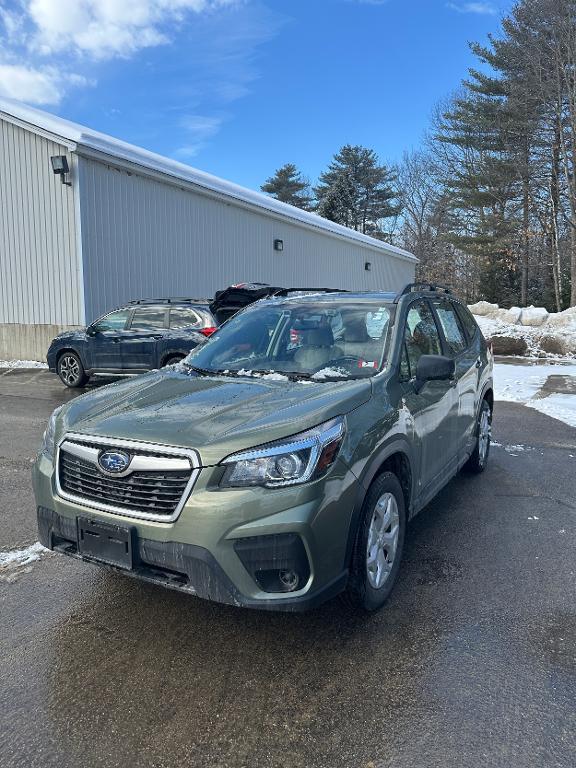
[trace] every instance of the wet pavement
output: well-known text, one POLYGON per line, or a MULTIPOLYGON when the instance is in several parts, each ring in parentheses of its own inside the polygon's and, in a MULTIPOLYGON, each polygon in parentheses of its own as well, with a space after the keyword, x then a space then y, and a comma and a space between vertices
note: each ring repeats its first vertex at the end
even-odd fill
MULTIPOLYGON (((501 403, 497 407, 489 469, 481 477, 459 476, 410 524, 404 564, 397 587, 385 609, 372 616, 355 616, 336 600, 311 613, 298 615, 260 613, 215 605, 138 582, 51 553, 19 569, 11 581, 0 579, 0 764, 3 768, 136 766, 140 767, 353 768, 463 768, 480 766, 574 768, 576 758, 576 430, 520 405, 501 403)), ((29 476, 31 462, 51 409, 71 396, 49 372, 22 371, 0 375, 0 552, 27 546, 37 541, 29 476)))

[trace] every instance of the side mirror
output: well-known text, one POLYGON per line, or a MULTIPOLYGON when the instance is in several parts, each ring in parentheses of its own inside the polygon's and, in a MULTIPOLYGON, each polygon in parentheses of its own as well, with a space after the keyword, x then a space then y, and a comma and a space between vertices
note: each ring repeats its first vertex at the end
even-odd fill
POLYGON ((93 326, 91 325, 86 328, 86 335, 90 337, 95 337, 97 333, 97 329, 93 326))
POLYGON ((455 373, 455 363, 453 359, 439 355, 422 355, 417 362, 415 388, 416 393, 420 392, 426 382, 431 381, 449 380, 453 378, 455 373))

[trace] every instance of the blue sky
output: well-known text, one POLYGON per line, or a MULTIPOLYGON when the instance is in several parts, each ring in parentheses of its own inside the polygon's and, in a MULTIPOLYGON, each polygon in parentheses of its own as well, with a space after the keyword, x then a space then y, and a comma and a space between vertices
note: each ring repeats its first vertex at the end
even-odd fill
POLYGON ((344 142, 373 147, 383 160, 395 161, 405 150, 419 146, 434 106, 457 88, 472 60, 467 43, 498 32, 500 18, 510 7, 508 0, 271 0, 0 0, 0 95, 19 99, 255 189, 284 162, 295 162, 313 181, 344 142))

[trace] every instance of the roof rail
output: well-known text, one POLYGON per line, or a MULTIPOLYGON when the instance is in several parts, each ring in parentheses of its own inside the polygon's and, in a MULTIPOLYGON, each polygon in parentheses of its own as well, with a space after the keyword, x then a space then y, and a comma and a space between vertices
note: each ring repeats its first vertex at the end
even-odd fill
POLYGON ((276 291, 273 295, 276 296, 286 296, 291 293, 343 293, 350 292, 344 289, 334 288, 283 288, 276 291))
POLYGON ((435 284, 430 282, 414 282, 406 285, 402 291, 397 294, 394 300, 395 305, 399 301, 402 296, 418 291, 429 292, 437 292, 442 291, 448 294, 452 294, 452 290, 450 287, 439 284, 435 284))
POLYGON ((204 298, 174 297, 167 298, 147 298, 129 301, 128 304, 131 305, 163 304, 178 304, 191 303, 195 304, 200 303, 208 303, 209 299, 204 298))

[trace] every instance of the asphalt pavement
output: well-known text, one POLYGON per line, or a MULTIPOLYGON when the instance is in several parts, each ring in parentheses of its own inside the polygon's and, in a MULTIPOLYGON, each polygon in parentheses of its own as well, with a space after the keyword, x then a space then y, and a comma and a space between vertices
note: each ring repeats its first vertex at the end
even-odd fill
MULTIPOLYGON (((482 476, 459 475, 410 525, 401 577, 387 606, 377 614, 358 617, 336 600, 305 615, 270 614, 217 605, 148 585, 51 553, 22 568, 0 573, 0 767, 5 768, 80 768, 130 766, 141 768, 469 768, 573 768, 576 764, 576 430, 523 406, 498 402, 494 422, 494 441, 487 470, 482 476)), ((51 409, 76 394, 63 389, 56 377, 45 371, 0 372, 0 552, 26 547, 37 540, 30 467, 51 409)))

